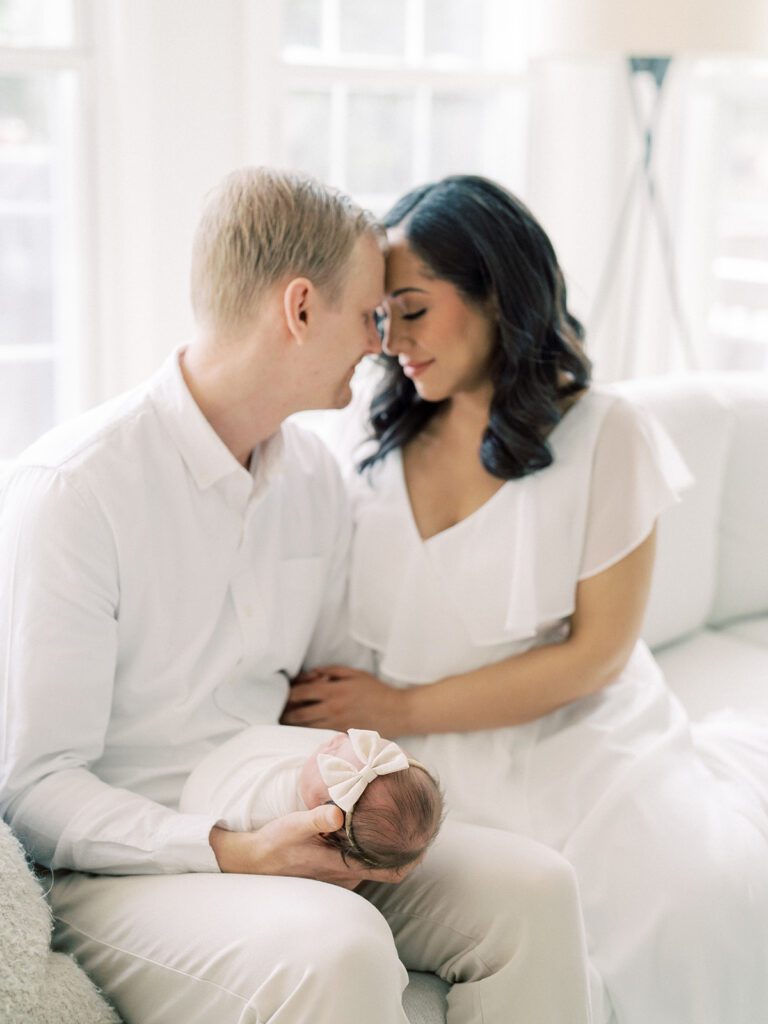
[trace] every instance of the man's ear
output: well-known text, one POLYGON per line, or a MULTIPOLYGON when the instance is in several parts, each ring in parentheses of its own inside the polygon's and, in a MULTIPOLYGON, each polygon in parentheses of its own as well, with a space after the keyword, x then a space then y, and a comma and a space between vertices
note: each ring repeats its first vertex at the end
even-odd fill
POLYGON ((283 302, 286 324, 291 335, 298 344, 303 344, 306 339, 311 310, 315 294, 315 288, 307 278, 297 278, 290 281, 284 291, 283 302))

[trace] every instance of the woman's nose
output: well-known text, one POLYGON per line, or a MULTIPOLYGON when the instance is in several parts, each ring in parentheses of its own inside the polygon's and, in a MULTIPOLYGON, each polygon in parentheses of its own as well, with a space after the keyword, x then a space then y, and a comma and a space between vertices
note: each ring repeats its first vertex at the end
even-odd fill
POLYGON ((382 349, 385 354, 391 356, 398 355, 403 349, 403 335, 401 331, 390 316, 385 323, 382 339, 382 349))

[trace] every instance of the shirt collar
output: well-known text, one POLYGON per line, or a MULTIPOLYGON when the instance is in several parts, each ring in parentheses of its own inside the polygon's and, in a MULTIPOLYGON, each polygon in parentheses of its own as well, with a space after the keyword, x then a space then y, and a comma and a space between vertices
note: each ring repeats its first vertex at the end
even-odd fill
POLYGON ((184 379, 180 364, 181 347, 173 352, 150 381, 150 396, 158 416, 174 442, 197 486, 203 491, 233 474, 249 475, 254 491, 263 491, 279 472, 282 462, 284 443, 282 428, 260 445, 256 458, 252 460, 253 475, 241 465, 212 427, 195 401, 184 379))

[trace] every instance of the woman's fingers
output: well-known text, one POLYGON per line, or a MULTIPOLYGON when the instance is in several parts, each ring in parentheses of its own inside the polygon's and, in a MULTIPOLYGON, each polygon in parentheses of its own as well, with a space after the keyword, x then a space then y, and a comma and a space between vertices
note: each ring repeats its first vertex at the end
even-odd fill
POLYGON ((280 724, 323 728, 328 727, 328 723, 317 711, 315 706, 302 706, 294 708, 286 708, 281 716, 280 720, 280 724))
POLYGON ((341 665, 330 665, 326 666, 319 666, 311 671, 330 679, 346 679, 365 674, 363 670, 341 665))
POLYGON ((326 681, 317 681, 319 682, 304 683, 296 684, 290 692, 287 702, 286 707, 297 706, 310 702, 315 702, 325 700, 333 694, 333 684, 326 681))
POLYGON ((291 680, 291 686, 301 685, 323 678, 323 673, 317 669, 313 669, 308 671, 303 671, 297 676, 291 680))

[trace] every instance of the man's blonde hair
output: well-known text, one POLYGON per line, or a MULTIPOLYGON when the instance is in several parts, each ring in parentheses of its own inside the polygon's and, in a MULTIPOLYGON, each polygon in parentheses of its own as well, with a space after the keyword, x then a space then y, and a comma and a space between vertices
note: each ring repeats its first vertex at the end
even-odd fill
POLYGON ((219 327, 240 323, 252 313, 255 303, 266 288, 289 276, 308 278, 333 301, 338 301, 347 262, 357 239, 366 233, 379 238, 383 233, 371 214, 357 206, 347 196, 309 177, 262 167, 246 167, 230 173, 209 195, 192 245, 191 296, 194 313, 199 322, 219 327))

